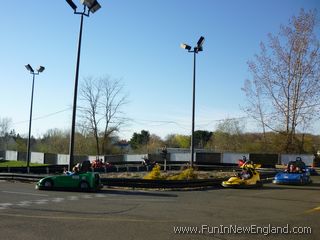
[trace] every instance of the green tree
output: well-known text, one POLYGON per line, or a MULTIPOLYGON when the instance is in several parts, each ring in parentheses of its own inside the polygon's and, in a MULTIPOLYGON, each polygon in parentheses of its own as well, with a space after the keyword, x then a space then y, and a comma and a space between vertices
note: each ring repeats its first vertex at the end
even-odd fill
POLYGON ((136 150, 137 149, 148 144, 150 139, 150 133, 148 131, 144 130, 143 130, 139 133, 134 133, 130 141, 130 146, 131 144, 132 149, 136 150))
POLYGON ((26 152, 27 150, 27 140, 26 138, 22 138, 18 133, 17 136, 15 138, 16 144, 17 142, 16 151, 22 152, 26 152))
POLYGON ((175 140, 177 143, 179 148, 189 148, 191 144, 191 140, 190 136, 177 134, 176 136, 175 134, 175 140))
POLYGON ((211 139, 213 133, 208 131, 202 130, 198 130, 194 132, 195 142, 195 147, 201 149, 205 147, 210 139, 211 139))
POLYGON ((171 134, 166 137, 165 144, 167 147, 178 148, 189 148, 190 146, 191 141, 190 136, 177 134, 171 134))

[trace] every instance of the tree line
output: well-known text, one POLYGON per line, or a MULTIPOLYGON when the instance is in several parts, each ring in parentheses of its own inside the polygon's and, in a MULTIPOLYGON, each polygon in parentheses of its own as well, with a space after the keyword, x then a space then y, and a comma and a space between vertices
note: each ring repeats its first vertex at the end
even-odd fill
MULTIPOLYGON (((216 131, 198 130, 194 133, 196 149, 206 149, 212 151, 221 152, 282 153, 286 153, 286 138, 283 134, 274 132, 256 133, 244 132, 244 124, 240 120, 232 119, 227 119, 217 124, 216 131)), ((134 132, 130 140, 122 140, 115 134, 109 135, 107 145, 105 142, 104 152, 100 152, 100 155, 134 153, 154 153, 164 146, 171 148, 179 148, 190 149, 191 135, 170 134, 163 139, 155 134, 151 134, 147 129, 140 132, 134 132)), ((68 154, 69 150, 70 132, 57 129, 50 129, 40 138, 31 137, 31 151, 50 153, 68 154)), ((294 153, 301 154, 305 153, 310 154, 316 154, 320 149, 320 135, 314 135, 305 133, 295 134, 293 141, 293 150, 289 153, 294 153)), ((94 133, 83 133, 77 132, 75 136, 75 155, 97 155, 96 140, 94 133)), ((0 150, 13 150, 26 152, 27 138, 15 133, 15 131, 11 131, 0 137, 0 150)), ((101 136, 99 140, 102 144, 104 136, 101 136)))
MULTIPOLYGON (((195 146, 196 149, 205 149, 216 152, 239 152, 262 153, 287 153, 286 148, 286 138, 283 134, 274 132, 256 133, 243 132, 238 120, 233 120, 227 119, 218 124, 217 129, 213 132, 202 130, 198 130, 194 132, 195 146)), ((159 136, 152 134, 145 130, 143 130, 139 133, 134 133, 130 141, 133 152, 138 153, 154 152, 164 146, 171 148, 181 148, 190 149, 191 138, 190 135, 170 134, 163 141, 159 136)), ((304 133, 296 134, 293 140, 292 149, 290 153, 305 154, 316 154, 320 149, 320 135, 315 135, 304 133)))

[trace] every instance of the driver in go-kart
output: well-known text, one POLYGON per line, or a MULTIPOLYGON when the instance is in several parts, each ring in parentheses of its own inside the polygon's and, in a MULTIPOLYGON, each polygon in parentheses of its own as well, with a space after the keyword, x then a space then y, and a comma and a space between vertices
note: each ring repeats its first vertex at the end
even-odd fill
POLYGON ((296 166, 292 163, 290 164, 289 165, 286 171, 290 173, 295 173, 296 171, 296 166))
POLYGON ((252 175, 248 169, 243 169, 243 171, 241 172, 239 177, 244 180, 250 179, 252 176, 252 175))
POLYGON ((240 174, 240 178, 244 180, 246 180, 250 178, 251 176, 248 170, 247 169, 243 169, 243 170, 240 174))
POLYGON ((300 157, 297 157, 296 161, 291 161, 289 162, 286 170, 285 171, 289 173, 299 173, 303 172, 306 167, 305 163, 304 163, 300 157))
POLYGON ((74 175, 79 173, 80 169, 80 164, 78 163, 73 167, 72 172, 68 171, 65 170, 64 173, 66 175, 74 175))
POLYGON ((245 180, 250 179, 253 175, 252 171, 245 166, 244 165, 250 162, 249 161, 246 157, 247 156, 243 156, 242 161, 242 167, 243 165, 242 171, 240 174, 239 172, 237 176, 243 180, 245 180))

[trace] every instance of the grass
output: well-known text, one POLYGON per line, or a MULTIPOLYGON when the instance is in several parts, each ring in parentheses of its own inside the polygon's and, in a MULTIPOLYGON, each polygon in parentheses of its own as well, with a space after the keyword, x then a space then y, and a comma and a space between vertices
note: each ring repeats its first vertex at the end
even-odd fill
MULTIPOLYGON (((26 167, 27 165, 28 164, 24 161, 0 161, 0 167, 26 167)), ((47 164, 30 163, 30 166, 46 166, 47 164)))

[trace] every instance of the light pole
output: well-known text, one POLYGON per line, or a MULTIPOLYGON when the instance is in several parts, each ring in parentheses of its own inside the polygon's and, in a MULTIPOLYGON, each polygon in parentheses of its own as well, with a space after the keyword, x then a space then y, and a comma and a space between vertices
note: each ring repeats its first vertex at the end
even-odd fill
POLYGON ((203 47, 202 46, 205 40, 203 36, 201 36, 198 41, 196 46, 191 51, 192 47, 186 44, 180 44, 181 48, 188 50, 188 52, 194 53, 193 54, 194 58, 193 65, 193 81, 192 100, 192 124, 191 143, 191 167, 193 167, 194 159, 194 135, 195 115, 195 93, 196 73, 196 54, 201 51, 203 51, 203 47))
POLYGON ((30 64, 26 64, 28 65, 25 65, 26 69, 33 75, 32 85, 31 100, 30 112, 29 125, 28 141, 27 146, 27 173, 31 172, 30 171, 30 167, 29 169, 30 163, 31 153, 30 149, 31 143, 31 131, 32 117, 33 105, 33 101, 34 87, 35 75, 39 75, 39 73, 43 72, 45 69, 45 67, 41 66, 37 69, 37 72, 34 71, 30 64))
POLYGON ((97 11, 97 10, 101 8, 100 4, 95 0, 83 0, 79 1, 83 4, 83 11, 81 12, 77 12, 77 7, 72 0, 66 0, 66 1, 74 11, 74 14, 77 14, 81 15, 80 26, 78 45, 77 59, 76 68, 75 78, 74 91, 73 104, 72 121, 70 137, 70 141, 69 152, 70 156, 68 168, 69 172, 71 170, 74 162, 74 142, 75 130, 76 118, 77 98, 78 86, 79 68, 80 62, 81 42, 82 38, 83 18, 84 16, 89 17, 90 12, 93 13, 97 11))

